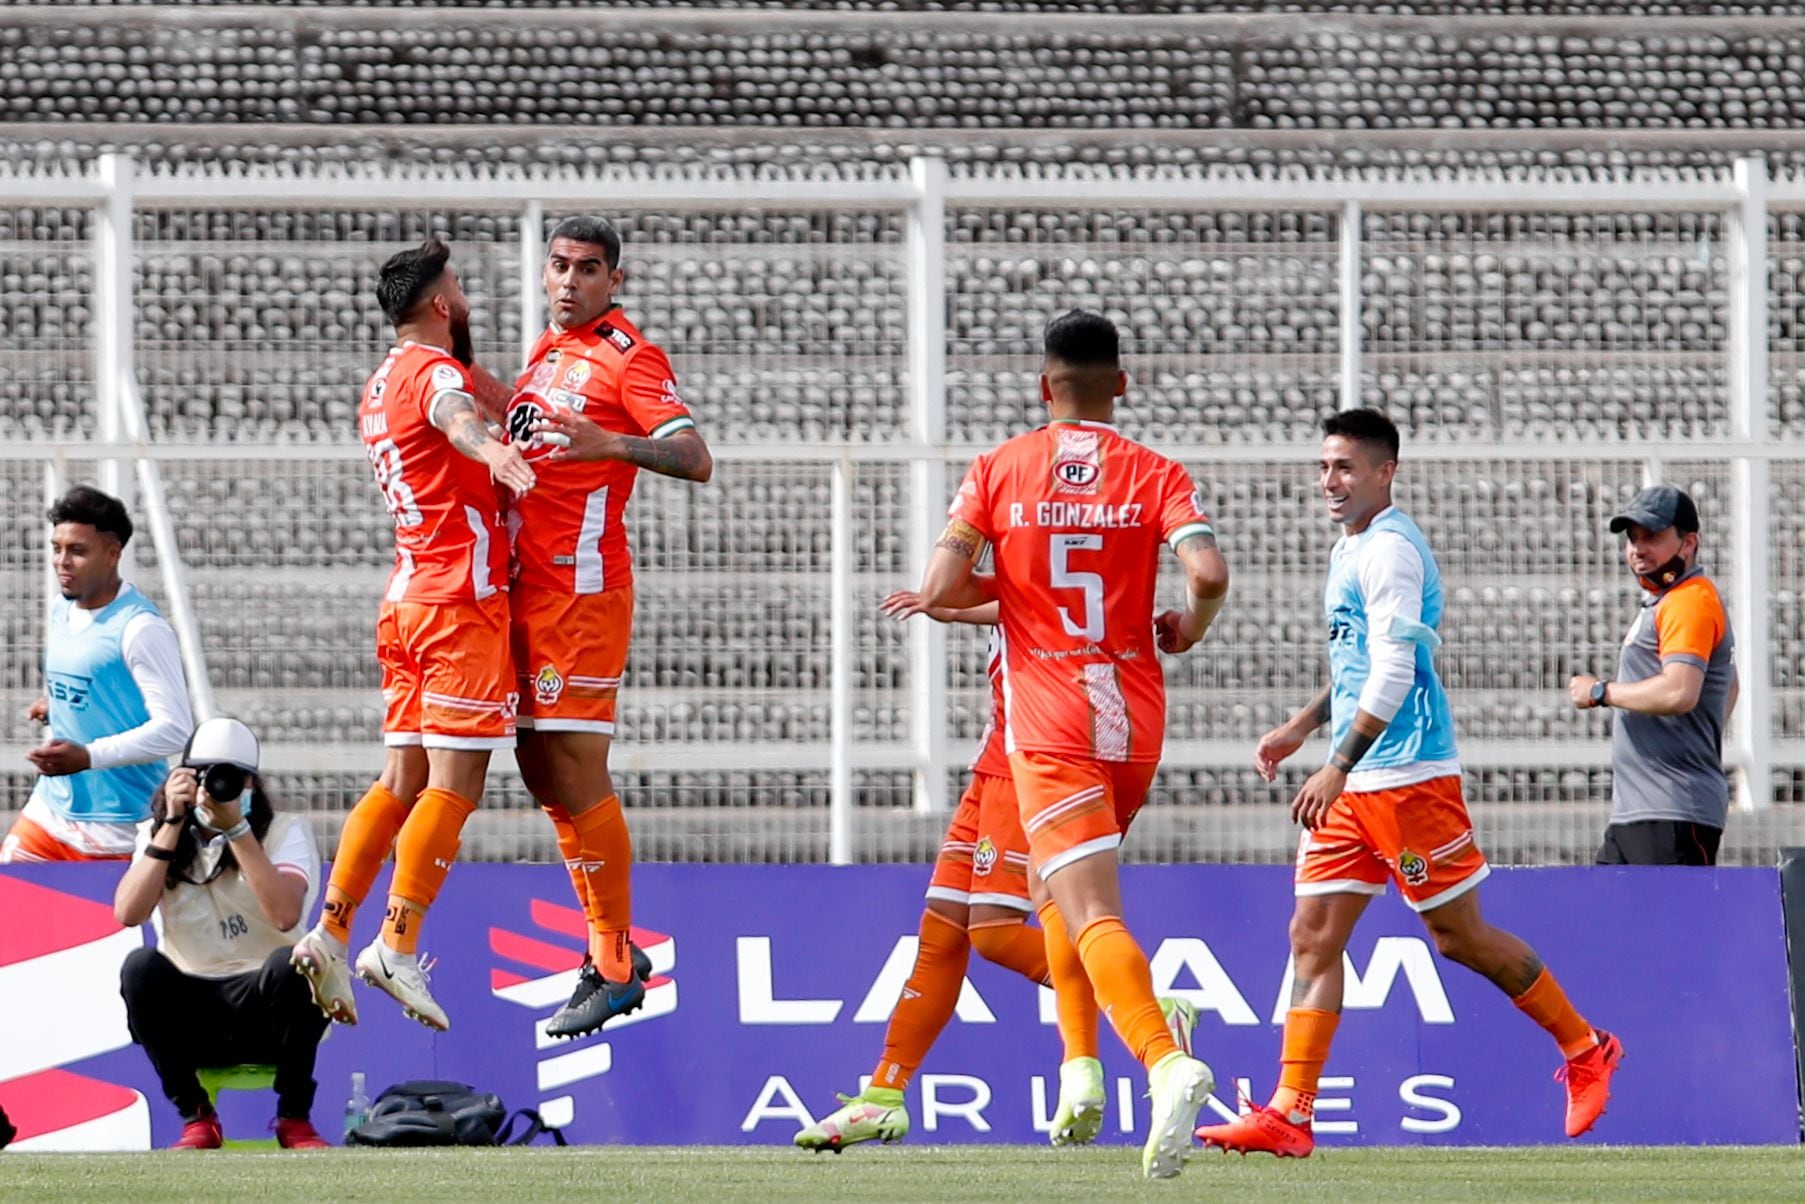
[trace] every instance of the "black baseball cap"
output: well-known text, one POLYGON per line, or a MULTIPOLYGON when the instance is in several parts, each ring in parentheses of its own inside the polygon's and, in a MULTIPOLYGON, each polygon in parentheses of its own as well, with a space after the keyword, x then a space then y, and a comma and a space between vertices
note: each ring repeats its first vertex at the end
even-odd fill
POLYGON ((1640 490, 1624 509, 1609 520, 1609 532, 1619 534, 1633 524, 1655 532, 1672 527, 1682 534, 1699 532, 1699 521, 1696 506, 1688 494, 1673 485, 1659 484, 1640 490))

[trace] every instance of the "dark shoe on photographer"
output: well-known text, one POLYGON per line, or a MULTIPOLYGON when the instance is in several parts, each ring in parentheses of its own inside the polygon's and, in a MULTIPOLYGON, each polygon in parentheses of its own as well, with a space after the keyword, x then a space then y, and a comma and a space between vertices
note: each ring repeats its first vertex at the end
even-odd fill
POLYGON ((223 1133, 217 1113, 209 1108, 186 1122, 180 1136, 170 1149, 220 1149, 223 1144, 223 1133))
POLYGON ((278 1118, 271 1124, 279 1146, 285 1149, 307 1150, 331 1148, 307 1118, 278 1118))

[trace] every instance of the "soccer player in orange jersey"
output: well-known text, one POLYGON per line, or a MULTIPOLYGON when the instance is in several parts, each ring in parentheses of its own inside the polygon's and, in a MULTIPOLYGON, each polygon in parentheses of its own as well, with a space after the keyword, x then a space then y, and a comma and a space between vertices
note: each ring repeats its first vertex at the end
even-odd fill
POLYGON ((1197 1110, 1214 1086, 1210 1069, 1178 1048, 1153 993, 1147 958, 1123 924, 1117 849, 1157 770, 1165 720, 1163 677, 1154 648, 1183 653, 1203 637, 1227 595, 1228 574, 1199 494, 1184 467, 1121 435, 1112 424, 1116 400, 1127 391, 1116 328, 1102 315, 1074 310, 1047 327, 1041 390, 1053 421, 977 458, 950 508, 951 521, 931 555, 920 592, 923 606, 964 608, 998 600, 1004 645, 1004 737, 1034 866, 1056 904, 1042 914, 1056 991, 1082 990, 1060 978, 1061 960, 1075 963, 1120 1037, 1151 1074, 1152 1118, 1142 1164, 1148 1178, 1168 1178, 1181 1172, 1197 1110), (1186 606, 1154 615, 1160 546, 1172 545, 1187 574, 1186 606), (974 575, 974 563, 987 543, 994 547, 995 578, 974 575))
MULTIPOLYGON (((933 870, 920 925, 917 959, 887 1027, 883 1051, 867 1087, 853 1096, 841 1096, 843 1106, 795 1135, 795 1145, 809 1150, 834 1150, 868 1140, 899 1141, 909 1129, 903 1092, 954 1012, 972 950, 996 964, 1015 970, 1035 983, 1051 984, 1043 935, 1025 925, 1036 895, 1030 885, 1028 850, 1001 736, 1002 652, 994 629, 987 657, 993 710, 971 770, 972 778, 953 815, 933 870)), ((969 610, 926 610, 935 621, 995 626, 998 605, 991 603, 969 610)), ((921 612, 917 593, 902 590, 883 599, 882 609, 899 618, 921 612)))
POLYGON ((626 317, 613 297, 623 281, 620 236, 605 220, 574 216, 554 227, 542 276, 552 323, 535 344, 506 409, 508 434, 540 472, 540 486, 514 503, 509 516, 514 555, 512 646, 521 697, 519 765, 528 788, 552 821, 574 890, 589 923, 589 949, 572 998, 547 1024, 551 1036, 578 1036, 642 1005, 645 990, 629 938, 632 844, 608 768, 620 680, 625 667, 633 613, 633 577, 624 513, 640 469, 703 483, 712 475, 712 456, 677 388, 669 358, 626 317))
POLYGON ((1255 751, 1255 768, 1268 782, 1317 727, 1332 728, 1330 759, 1294 795, 1291 815, 1305 827, 1296 864, 1296 906, 1289 928, 1295 972, 1284 1028, 1279 1083, 1270 1103, 1196 1133, 1209 1147, 1303 1158, 1313 1151, 1313 1105, 1344 1001, 1343 951, 1368 903, 1394 878, 1409 906, 1420 914, 1440 953, 1489 978, 1556 1041, 1568 1062, 1557 1075, 1567 1083, 1567 1136, 1585 1133, 1602 1113, 1623 1047, 1616 1037, 1590 1027, 1530 945, 1481 917, 1478 887, 1489 872, 1464 804, 1451 707, 1433 664, 1444 600, 1440 569, 1421 529, 1391 501, 1401 439, 1393 422, 1373 409, 1353 409, 1326 417, 1318 473, 1328 514, 1345 532, 1332 551, 1323 603, 1329 630, 1330 684, 1289 721, 1262 736, 1255 751))
POLYGON ((508 646, 507 547, 496 482, 524 495, 536 477, 519 452, 489 435, 474 400, 467 302, 449 262, 449 248, 437 238, 385 261, 377 285, 377 300, 396 329, 396 344, 365 387, 359 411, 360 432, 396 532, 396 559, 378 616, 377 643, 385 702, 385 768, 344 824, 320 923, 296 944, 292 957, 326 1014, 347 1024, 357 1021, 345 960, 352 919, 392 846, 397 862, 381 934, 355 959, 358 975, 396 998, 410 1015, 433 1029, 447 1030, 450 1020, 431 995, 416 955, 420 927, 457 854, 462 826, 481 796, 491 751, 513 744, 517 701, 508 646))

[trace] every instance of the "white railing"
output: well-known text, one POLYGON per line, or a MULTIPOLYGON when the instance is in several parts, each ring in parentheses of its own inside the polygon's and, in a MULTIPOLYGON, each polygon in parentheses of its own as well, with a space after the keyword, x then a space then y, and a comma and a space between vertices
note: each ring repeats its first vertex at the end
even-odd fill
MULTIPOLYGON (((1370 211, 1708 211, 1722 215, 1727 233, 1728 437, 1712 439, 1650 439, 1578 446, 1555 442, 1411 443, 1412 462, 1479 465, 1508 460, 1633 464, 1651 481, 1671 462, 1723 461, 1731 472, 1728 588, 1739 645, 1743 701, 1733 719, 1726 758, 1737 767, 1740 807, 1770 807, 1773 767, 1805 766, 1805 742, 1779 740, 1771 701, 1769 620, 1772 463, 1805 463, 1805 444, 1775 440, 1768 410, 1768 210, 1805 207, 1805 180, 1769 180, 1760 159, 1742 160, 1730 178, 1598 183, 1451 180, 1069 180, 950 175, 937 158, 914 160, 906 177, 860 183, 599 180, 479 182, 418 176, 317 181, 296 178, 134 177, 129 161, 109 154, 87 178, 0 177, 0 198, 17 205, 75 205, 93 210, 95 290, 91 331, 98 441, 0 446, 0 463, 45 460, 47 489, 60 485, 60 463, 98 461, 103 487, 126 492, 131 462, 170 605, 201 714, 213 712, 207 666, 158 465, 172 461, 319 464, 362 461, 357 445, 152 444, 134 370, 133 215, 192 206, 240 209, 452 209, 518 215, 519 334, 526 345, 542 321, 537 276, 546 208, 588 207, 604 196, 610 211, 878 211, 905 215, 907 280, 906 439, 841 445, 725 442, 714 449, 722 464, 819 464, 829 475, 832 554, 828 575, 830 738, 823 747, 747 744, 669 747, 623 743, 616 755, 621 767, 651 770, 755 768, 826 769, 831 786, 831 859, 854 859, 856 770, 891 769, 912 772, 916 810, 945 810, 948 784, 967 750, 949 734, 948 634, 926 622, 909 627, 908 740, 860 744, 851 725, 858 674, 854 486, 860 466, 889 464, 908 469, 908 560, 918 573, 936 533, 951 471, 981 449, 948 436, 947 225, 949 209, 1011 208, 1314 211, 1338 221, 1338 395, 1344 408, 1363 403, 1361 216, 1370 211)), ((1596 768, 1609 764, 1603 741, 1526 741, 1468 742, 1471 765, 1596 768)), ((1168 443, 1160 448, 1194 467, 1311 462, 1314 443, 1168 443)), ((307 772, 362 769, 379 762, 375 739, 366 747, 272 747, 272 766, 307 772)), ((1195 768, 1245 767, 1246 743, 1180 732, 1168 747, 1167 764, 1195 768)))

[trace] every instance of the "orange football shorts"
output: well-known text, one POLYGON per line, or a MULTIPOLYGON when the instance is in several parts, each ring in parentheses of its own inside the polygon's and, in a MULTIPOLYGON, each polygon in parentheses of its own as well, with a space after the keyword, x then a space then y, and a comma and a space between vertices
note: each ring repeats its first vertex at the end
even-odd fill
POLYGON ((1409 906, 1420 913, 1435 909, 1480 884, 1490 869, 1476 843, 1457 774, 1393 789, 1368 792, 1344 792, 1333 802, 1321 827, 1303 834, 1296 863, 1295 892, 1299 897, 1340 893, 1383 894, 1387 878, 1394 878, 1409 906))
POLYGON ((1023 825, 1034 864, 1043 882, 1060 868, 1088 856, 1118 848, 1157 773, 1157 762, 1109 762, 1046 753, 1018 751, 1009 756, 1023 825))
POLYGON ((1029 853, 1012 780, 1008 776, 980 773, 974 774, 953 815, 938 855, 927 897, 971 905, 986 904, 1031 911, 1028 873, 1029 853))
POLYGON ((583 731, 613 736, 615 728, 616 702, 630 641, 634 601, 631 585, 592 594, 572 594, 518 586, 513 598, 512 651, 520 698, 520 725, 539 731, 583 731))
POLYGON ((384 739, 387 746, 422 745, 428 748, 475 749, 512 748, 515 737, 517 703, 508 648, 509 607, 507 594, 499 592, 479 601, 434 603, 385 601, 378 616, 377 645, 385 704, 384 739))

